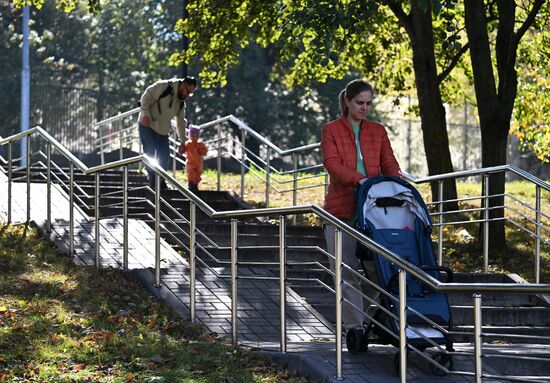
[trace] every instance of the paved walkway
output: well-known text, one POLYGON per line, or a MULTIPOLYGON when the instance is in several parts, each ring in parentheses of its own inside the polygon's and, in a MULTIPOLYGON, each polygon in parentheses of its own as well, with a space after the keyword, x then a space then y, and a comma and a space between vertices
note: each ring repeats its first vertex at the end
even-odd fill
MULTIPOLYGON (((287 295, 287 353, 279 352, 280 327, 278 281, 240 279, 238 283, 238 336, 240 344, 258 349, 316 381, 334 381, 335 367, 335 350, 333 326, 289 288, 287 295)), ((155 295, 165 300, 185 318, 189 318, 189 272, 188 263, 161 239, 161 287, 154 287, 154 232, 141 221, 129 220, 129 276, 138 280, 155 295)), ((228 269, 197 267, 197 296, 196 309, 197 319, 211 331, 225 337, 231 337, 231 289, 227 279, 218 275, 229 275, 228 269)), ((371 345, 367 353, 354 356, 343 351, 343 373, 345 382, 399 382, 398 376, 394 369, 393 358, 397 348, 385 345, 371 345)), ((102 267, 122 268, 122 225, 119 219, 100 219, 100 263, 102 267)), ((75 208, 75 263, 85 265, 95 265, 95 222, 84 214, 80 209, 75 208)), ((69 205, 67 195, 55 185, 52 189, 52 231, 50 237, 62 252, 68 253, 68 229, 69 205)), ((415 355, 410 358, 407 382, 464 382, 473 381, 472 377, 456 375, 437 377, 430 373, 427 361, 415 355)), ((45 227, 46 215, 46 185, 34 183, 31 188, 31 219, 40 227, 45 227)), ((26 221, 26 184, 13 183, 12 223, 21 223, 26 221)), ((6 222, 7 217, 7 178, 0 172, 0 221, 6 222)), ((474 371, 471 359, 455 357, 455 370, 474 371)), ((256 274, 255 270, 239 267, 239 276, 256 274)), ((458 350, 471 350, 471 345, 456 345, 458 350)))

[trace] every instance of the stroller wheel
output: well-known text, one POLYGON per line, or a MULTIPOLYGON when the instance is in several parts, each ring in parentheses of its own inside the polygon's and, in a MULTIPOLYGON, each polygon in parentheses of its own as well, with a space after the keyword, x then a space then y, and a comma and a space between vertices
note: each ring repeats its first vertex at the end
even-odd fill
POLYGON ((357 354, 366 350, 369 344, 363 345, 364 335, 364 330, 359 328, 353 328, 348 330, 346 336, 346 345, 349 353, 353 355, 357 354))
POLYGON ((446 353, 442 352, 437 352, 432 358, 433 360, 441 365, 447 369, 446 371, 442 369, 436 365, 432 363, 430 363, 429 367, 432 373, 437 376, 445 376, 448 372, 453 370, 454 362, 452 356, 446 353))

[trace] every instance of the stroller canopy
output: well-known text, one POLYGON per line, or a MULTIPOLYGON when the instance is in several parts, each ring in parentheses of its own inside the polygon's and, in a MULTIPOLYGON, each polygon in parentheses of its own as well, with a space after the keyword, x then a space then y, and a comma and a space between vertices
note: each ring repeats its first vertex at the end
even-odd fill
POLYGON ((370 225, 376 229, 395 228, 411 230, 415 228, 414 216, 421 220, 425 228, 431 230, 432 224, 428 210, 422 198, 416 189, 407 182, 397 177, 389 176, 377 176, 368 179, 360 188, 358 192, 357 203, 357 209, 359 216, 359 227, 364 230, 370 225), (408 211, 414 214, 403 214, 404 209, 394 209, 399 206, 406 206, 408 211), (391 210, 391 219, 387 218, 388 210, 391 210), (384 207, 384 209, 372 209, 373 206, 384 207), (371 221, 369 225, 367 221, 371 221))

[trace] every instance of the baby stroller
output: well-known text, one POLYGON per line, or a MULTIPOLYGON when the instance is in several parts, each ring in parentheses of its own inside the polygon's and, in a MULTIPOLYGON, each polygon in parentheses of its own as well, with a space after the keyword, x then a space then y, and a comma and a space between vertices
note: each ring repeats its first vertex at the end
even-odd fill
MULTIPOLYGON (((452 280, 452 270, 437 265, 431 241, 432 224, 428 210, 418 191, 409 183, 397 177, 387 176, 377 176, 368 179, 360 188, 357 195, 358 217, 358 229, 379 244, 438 279, 441 273, 446 274, 448 283, 452 280)), ((378 286, 388 294, 381 293, 375 311, 365 322, 364 329, 351 329, 347 332, 346 339, 348 351, 353 354, 367 350, 368 343, 390 344, 399 347, 399 339, 392 334, 399 334, 399 321, 380 308, 380 306, 399 317, 399 303, 389 296, 399 298, 398 277, 398 267, 384 257, 361 246, 358 253, 364 272, 367 273, 364 262, 372 259, 378 278, 378 286)), ((434 291, 410 275, 407 275, 407 348, 413 347, 422 351, 430 347, 445 345, 446 351, 454 351, 451 337, 432 324, 434 323, 451 331, 452 319, 449 305, 445 294, 434 291)), ((433 360, 452 371, 453 363, 451 355, 442 351, 434 353, 433 360)), ((430 362, 432 373, 440 375, 445 371, 430 362)), ((394 360, 396 368, 399 364, 399 352, 394 360)))

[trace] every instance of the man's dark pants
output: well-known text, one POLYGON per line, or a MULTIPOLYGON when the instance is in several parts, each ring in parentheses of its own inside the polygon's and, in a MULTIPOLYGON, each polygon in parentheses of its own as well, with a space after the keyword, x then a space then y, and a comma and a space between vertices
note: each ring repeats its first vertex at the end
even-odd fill
MULTIPOLYGON (((144 154, 156 159, 158 163, 164 170, 168 169, 170 161, 169 144, 169 136, 160 135, 150 128, 145 127, 140 123, 138 123, 139 128, 139 132, 144 154)), ((154 187, 155 178, 154 173, 147 166, 149 184, 154 187)))

